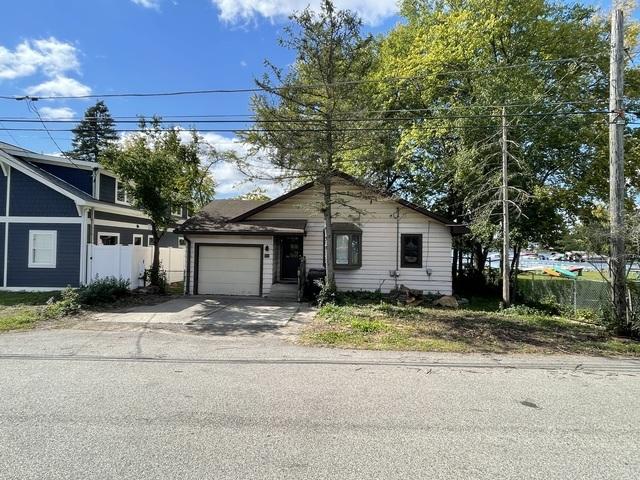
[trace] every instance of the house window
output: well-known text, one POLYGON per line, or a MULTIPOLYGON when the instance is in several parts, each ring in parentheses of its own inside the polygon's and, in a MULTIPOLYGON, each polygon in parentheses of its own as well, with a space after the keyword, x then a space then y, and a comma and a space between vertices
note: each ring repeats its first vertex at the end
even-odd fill
POLYGON ((130 200, 129 195, 126 189, 124 184, 120 181, 116 179, 116 201, 117 203, 126 204, 130 204, 130 200))
POLYGON ((186 246, 186 242, 184 238, 185 237, 180 236, 179 238, 178 236, 178 247, 181 248, 185 248, 186 246))
POLYGON ((148 246, 153 246, 154 244, 154 240, 153 235, 148 235, 148 246))
POLYGON ((143 246, 143 235, 141 234, 134 234, 133 237, 133 245, 136 246, 143 246))
POLYGON ((422 234, 401 234, 401 268, 422 268, 422 234))
POLYGON ((362 263, 362 232, 358 227, 352 224, 336 224, 334 227, 333 237, 334 255, 334 266, 337 268, 359 268, 362 263))
POLYGON ((56 268, 57 242, 57 231, 29 230, 29 249, 28 268, 56 268))
POLYGON ((172 216, 182 217, 182 207, 178 205, 174 206, 172 206, 171 212, 172 216))
POLYGON ((98 232, 98 245, 118 245, 120 242, 120 233, 102 232, 98 232))

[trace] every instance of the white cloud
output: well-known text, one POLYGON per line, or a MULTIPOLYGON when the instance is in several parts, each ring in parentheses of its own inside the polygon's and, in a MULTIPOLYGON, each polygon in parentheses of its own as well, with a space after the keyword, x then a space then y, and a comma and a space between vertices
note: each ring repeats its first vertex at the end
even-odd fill
POLYGON ((80 96, 89 95, 91 92, 91 88, 74 79, 61 75, 57 75, 50 80, 44 82, 27 88, 27 94, 35 96, 80 96))
POLYGON ((47 76, 51 77, 70 71, 77 71, 79 67, 78 52, 74 45, 57 40, 54 36, 47 39, 27 40, 20 43, 13 51, 0 45, 0 79, 14 79, 32 75, 40 71, 47 76))
POLYGON ((160 0, 131 0, 134 4, 138 5, 144 8, 159 10, 160 4, 160 0))
POLYGON ((246 61, 242 60, 240 62, 240 66, 244 68, 244 67, 248 67, 246 66, 248 65, 246 61))
MULTIPOLYGON (((260 16, 270 19, 284 18, 292 13, 303 9, 310 5, 314 9, 318 11, 320 0, 210 0, 219 10, 219 15, 222 20, 232 23, 251 21, 260 16)), ((398 12, 398 0, 336 0, 335 4, 337 8, 352 10, 358 13, 365 23, 373 25, 380 23, 384 19, 392 16, 398 12)))
POLYGON ((41 107, 39 111, 43 119, 48 120, 68 120, 74 118, 75 112, 71 108, 67 107, 41 107))
MULTIPOLYGON (((235 164, 227 162, 221 162, 214 165, 211 170, 212 175, 216 183, 216 197, 221 198, 235 197, 254 190, 258 186, 264 188, 267 195, 274 198, 284 193, 285 187, 281 182, 277 183, 273 181, 252 179, 243 173, 235 164)), ((219 151, 232 151, 242 158, 246 158, 249 152, 249 146, 236 138, 229 138, 213 132, 207 132, 202 134, 205 141, 219 151)), ((263 159, 255 158, 251 159, 252 171, 257 170, 264 172, 266 177, 275 172, 272 166, 263 159)))

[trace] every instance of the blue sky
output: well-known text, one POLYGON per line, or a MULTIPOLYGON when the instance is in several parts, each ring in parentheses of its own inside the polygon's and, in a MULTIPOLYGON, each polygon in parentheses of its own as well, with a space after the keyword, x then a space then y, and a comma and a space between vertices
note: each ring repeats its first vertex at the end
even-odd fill
MULTIPOLYGON (((0 94, 71 95, 90 93, 139 92, 252 87, 254 78, 263 72, 263 61, 267 58, 277 65, 286 65, 292 60, 291 53, 277 46, 277 39, 289 13, 306 6, 307 0, 8 0, 2 4, 2 27, 0 31, 0 94)), ((234 94, 136 99, 108 99, 108 104, 114 116, 249 114, 249 94, 234 94)), ((356 10, 365 18, 367 29, 375 33, 387 30, 397 22, 395 0, 337 0, 335 4, 356 10)), ((38 152, 53 153, 58 150, 44 132, 0 132, 0 140, 15 143, 38 152)), ((92 101, 71 100, 67 101, 40 101, 36 104, 42 115, 52 118, 77 118, 92 101)), ((227 197, 249 189, 249 185, 237 186, 240 176, 231 166, 218 166, 215 170, 219 196, 227 197)), ((24 102, 0 100, 0 117, 35 117, 24 102)), ((235 148, 232 134, 209 134, 209 139, 221 148, 235 148)), ((71 133, 57 131, 53 136, 63 150, 69 147, 71 133)), ((608 9, 609 1, 594 1, 589 2, 608 9)), ((278 193, 278 187, 269 187, 271 194, 278 193)))

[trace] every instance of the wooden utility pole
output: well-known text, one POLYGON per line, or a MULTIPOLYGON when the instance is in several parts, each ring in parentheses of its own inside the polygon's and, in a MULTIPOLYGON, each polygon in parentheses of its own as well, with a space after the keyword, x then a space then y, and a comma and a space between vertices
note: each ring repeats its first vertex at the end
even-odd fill
POLYGON ((502 225, 503 229, 502 274, 502 302, 504 307, 510 306, 510 276, 509 272, 510 268, 509 249, 509 221, 508 188, 508 157, 507 134, 507 130, 506 107, 502 107, 502 139, 501 143, 502 151, 502 190, 501 194, 502 200, 503 218, 502 225))
POLYGON ((626 271, 624 229, 624 198, 625 190, 624 167, 624 134, 625 120, 623 99, 624 71, 624 44, 623 25, 624 21, 623 12, 620 8, 614 8, 612 15, 611 28, 610 79, 609 157, 610 172, 609 179, 610 184, 609 205, 610 227, 610 268, 613 312, 617 323, 620 327, 625 328, 627 322, 626 313, 626 271))

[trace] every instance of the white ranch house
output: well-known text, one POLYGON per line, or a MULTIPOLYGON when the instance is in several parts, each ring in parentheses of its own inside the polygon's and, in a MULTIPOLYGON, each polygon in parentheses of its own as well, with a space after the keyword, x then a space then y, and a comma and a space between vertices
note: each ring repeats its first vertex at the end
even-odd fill
MULTIPOLYGON (((308 183, 271 201, 215 200, 179 228, 187 243, 187 261, 186 292, 192 294, 279 296, 284 292, 295 291, 301 259, 305 260, 306 269, 323 269, 325 262, 324 235, 324 219, 318 208, 322 200, 322 186, 308 183)), ((387 293, 401 284, 413 289, 442 294, 452 294, 451 253, 452 235, 463 227, 410 202, 376 191, 345 174, 334 175, 332 188, 334 193, 333 218, 336 286, 341 291, 379 291, 387 293)))

